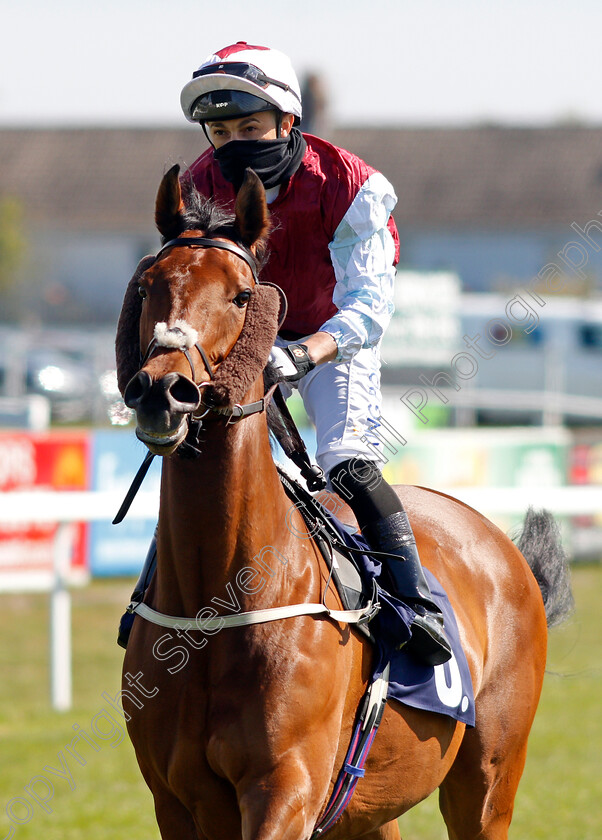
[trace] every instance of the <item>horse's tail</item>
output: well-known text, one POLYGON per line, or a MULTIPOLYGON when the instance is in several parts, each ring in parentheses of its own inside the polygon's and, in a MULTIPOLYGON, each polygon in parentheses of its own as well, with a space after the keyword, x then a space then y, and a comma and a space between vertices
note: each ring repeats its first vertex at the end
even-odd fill
POLYGON ((574 604, 567 556, 562 545, 559 527, 551 513, 545 510, 537 511, 529 507, 520 536, 516 541, 517 546, 527 561, 537 581, 543 597, 548 627, 552 627, 559 624, 567 618, 574 609, 574 604))

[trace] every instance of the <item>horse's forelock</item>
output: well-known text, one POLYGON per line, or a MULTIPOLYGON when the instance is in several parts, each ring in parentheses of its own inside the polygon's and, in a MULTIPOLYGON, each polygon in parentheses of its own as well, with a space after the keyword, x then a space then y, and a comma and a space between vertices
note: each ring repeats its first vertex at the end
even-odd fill
MULTIPOLYGON (((236 241, 235 220, 234 212, 226 206, 211 198, 207 198, 198 191, 189 177, 185 176, 181 179, 184 209, 180 216, 181 222, 181 228, 176 235, 188 230, 198 230, 203 232, 204 236, 211 237, 219 236, 236 241)), ((263 265, 267 256, 266 242, 261 241, 256 243, 254 251, 254 257, 259 268, 263 265)))
POLYGON ((233 230, 234 222, 234 213, 223 205, 211 198, 206 198, 192 184, 187 184, 183 191, 184 209, 181 215, 182 223, 182 229, 180 233, 186 230, 200 230, 208 237, 217 235, 221 230, 225 235, 233 230))

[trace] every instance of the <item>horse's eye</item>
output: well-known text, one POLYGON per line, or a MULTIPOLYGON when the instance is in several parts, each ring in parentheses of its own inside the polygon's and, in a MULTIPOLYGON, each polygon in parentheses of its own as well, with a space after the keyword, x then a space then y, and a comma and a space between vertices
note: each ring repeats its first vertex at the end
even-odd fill
POLYGON ((251 297, 251 291, 247 290, 240 293, 234 298, 233 302, 237 307, 242 308, 247 304, 251 297))
POLYGON ((138 286, 138 292, 139 296, 143 299, 146 299, 147 295, 147 291, 142 285, 138 286))

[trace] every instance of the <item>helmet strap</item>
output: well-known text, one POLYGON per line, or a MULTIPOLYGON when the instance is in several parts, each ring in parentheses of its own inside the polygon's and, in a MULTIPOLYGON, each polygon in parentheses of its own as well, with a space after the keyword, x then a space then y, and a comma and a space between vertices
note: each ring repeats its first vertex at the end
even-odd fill
POLYGON ((200 121, 200 124, 202 128, 206 138, 211 146, 215 149, 216 148, 213 144, 210 138, 206 128, 206 124, 205 121, 200 121))

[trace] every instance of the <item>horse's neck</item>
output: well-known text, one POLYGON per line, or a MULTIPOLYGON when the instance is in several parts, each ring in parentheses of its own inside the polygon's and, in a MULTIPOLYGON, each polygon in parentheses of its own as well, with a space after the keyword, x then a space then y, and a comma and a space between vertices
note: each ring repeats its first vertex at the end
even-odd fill
POLYGON ((300 541, 289 528, 291 505, 283 491, 273 463, 264 416, 256 416, 227 428, 219 421, 208 425, 200 456, 194 460, 185 460, 175 456, 164 462, 158 547, 159 555, 158 595, 161 609, 195 615, 200 607, 209 605, 213 597, 224 599, 233 586, 244 602, 253 588, 260 585, 262 574, 282 597, 294 585, 290 579, 289 557, 298 551, 300 541))

